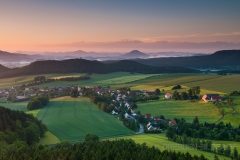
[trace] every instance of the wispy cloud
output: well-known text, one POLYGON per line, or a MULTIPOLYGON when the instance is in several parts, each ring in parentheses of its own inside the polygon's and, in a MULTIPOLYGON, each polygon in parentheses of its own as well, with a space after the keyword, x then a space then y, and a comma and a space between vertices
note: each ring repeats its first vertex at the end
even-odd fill
POLYGON ((123 40, 123 41, 101 42, 76 42, 70 43, 56 44, 52 44, 42 45, 42 47, 55 48, 64 48, 64 50, 75 49, 80 49, 88 51, 114 51, 112 52, 121 51, 128 51, 133 49, 137 49, 150 52, 163 51, 179 51, 200 52, 213 52, 218 50, 233 49, 240 49, 240 43, 226 42, 221 41, 211 42, 194 42, 164 41, 157 41, 147 42, 136 40, 123 40))
POLYGON ((234 37, 236 38, 237 36, 238 40, 234 42, 239 42, 240 44, 240 32, 233 32, 231 33, 223 33, 205 34, 199 34, 181 35, 175 35, 165 36, 147 37, 142 37, 138 38, 139 40, 151 42, 158 41, 176 41, 174 40, 181 41, 185 41, 202 42, 207 40, 204 38, 210 38, 212 40, 218 41, 222 41, 227 37, 234 39, 234 37))

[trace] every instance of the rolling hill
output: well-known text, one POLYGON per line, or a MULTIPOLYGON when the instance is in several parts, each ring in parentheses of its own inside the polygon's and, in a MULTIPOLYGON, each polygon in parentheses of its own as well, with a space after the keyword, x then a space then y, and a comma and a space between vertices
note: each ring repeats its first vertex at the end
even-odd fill
POLYGON ((10 69, 0 64, 0 72, 6 72, 10 70, 10 69))
POLYGON ((116 63, 105 64, 101 62, 97 61, 91 61, 83 59, 68 59, 70 60, 65 60, 59 61, 55 60, 39 61, 34 62, 26 66, 20 68, 10 69, 6 72, 4 72, 0 73, 0 78, 5 78, 18 76, 29 75, 40 74, 63 73, 99 73, 101 74, 115 72, 126 72, 147 73, 151 74, 160 73, 187 73, 198 72, 195 70, 179 67, 157 67, 145 65, 140 63, 128 60, 124 60, 115 62, 116 63))
POLYGON ((144 53, 137 50, 133 50, 130 52, 119 56, 118 58, 127 59, 132 59, 141 58, 145 58, 149 57, 149 55, 144 53))
POLYGON ((173 57, 163 58, 143 59, 137 59, 133 61, 135 61, 144 64, 154 66, 166 66, 185 67, 211 67, 230 66, 239 65, 240 63, 240 50, 221 50, 223 51, 218 51, 210 55, 201 56, 183 57, 173 57))

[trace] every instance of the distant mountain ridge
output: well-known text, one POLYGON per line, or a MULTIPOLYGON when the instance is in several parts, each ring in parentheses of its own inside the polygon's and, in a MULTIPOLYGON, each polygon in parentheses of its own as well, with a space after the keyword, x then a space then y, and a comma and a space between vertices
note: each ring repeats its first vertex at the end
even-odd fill
POLYGON ((33 58, 29 55, 26 54, 12 53, 4 51, 1 51, 0 49, 0 61, 26 61, 35 59, 33 58))
POLYGON ((134 61, 147 65, 156 66, 160 67, 161 66, 166 66, 185 67, 214 67, 227 66, 240 65, 240 50, 221 50, 223 51, 218 51, 210 55, 195 56, 187 57, 172 57, 162 58, 142 59, 138 59, 134 60, 134 61))
POLYGON ((149 55, 144 53, 137 50, 133 50, 128 53, 118 56, 120 58, 132 59, 139 58, 144 58, 149 57, 149 55))

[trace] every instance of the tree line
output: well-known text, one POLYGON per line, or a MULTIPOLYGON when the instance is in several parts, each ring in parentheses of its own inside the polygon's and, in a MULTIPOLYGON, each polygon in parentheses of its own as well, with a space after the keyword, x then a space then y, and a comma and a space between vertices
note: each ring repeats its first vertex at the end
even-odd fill
POLYGON ((0 159, 23 159, 21 160, 30 159, 81 159, 85 160, 108 159, 116 160, 129 159, 143 160, 156 159, 165 160, 169 159, 180 160, 208 160, 203 155, 199 156, 193 156, 189 153, 183 153, 172 151, 165 150, 161 151, 153 146, 154 147, 147 147, 146 143, 140 144, 136 144, 133 140, 129 139, 125 140, 123 139, 111 141, 107 140, 103 141, 99 141, 99 138, 96 136, 87 134, 84 142, 80 143, 72 144, 68 142, 64 142, 57 145, 53 147, 43 146, 42 145, 30 147, 24 144, 15 143, 11 145, 0 147, 0 153, 5 153, 0 155, 0 159))
POLYGON ((188 123, 183 119, 175 119, 177 123, 177 125, 173 126, 168 128, 166 136, 167 135, 172 135, 168 138, 173 138, 171 137, 175 134, 183 136, 182 135, 186 134, 187 137, 200 138, 215 140, 222 140, 235 141, 240 142, 240 125, 237 127, 232 126, 231 123, 228 123, 224 124, 223 122, 219 122, 218 124, 213 123, 209 123, 205 122, 206 123, 200 123, 197 116, 196 118, 195 116, 192 123, 188 123))
MULTIPOLYGON (((194 99, 198 99, 199 97, 199 95, 201 91, 199 86, 197 86, 189 88, 187 92, 184 92, 186 91, 180 93, 176 90, 174 90, 172 97, 174 100, 183 100, 194 99)), ((179 85, 176 86, 172 88, 175 88, 179 85)), ((181 87, 180 84, 179 86, 181 87)))

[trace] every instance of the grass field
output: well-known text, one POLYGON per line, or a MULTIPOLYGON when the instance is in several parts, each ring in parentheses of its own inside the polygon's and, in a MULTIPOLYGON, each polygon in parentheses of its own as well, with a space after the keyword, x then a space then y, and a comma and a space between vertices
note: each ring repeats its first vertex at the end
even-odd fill
POLYGON ((183 118, 185 118, 187 122, 192 122, 193 118, 196 116, 198 116, 200 122, 206 122, 204 121, 211 122, 215 122, 221 118, 221 116, 218 111, 217 107, 212 104, 213 103, 195 102, 184 101, 166 100, 161 100, 157 101, 142 103, 137 103, 138 107, 136 111, 140 110, 142 114, 146 114, 149 113, 155 116, 163 115, 166 119, 183 118))
POLYGON ((132 134, 132 131, 128 130, 122 123, 111 115, 105 113, 97 109, 97 107, 90 102, 88 98, 77 98, 63 97, 52 100, 49 105, 43 108, 39 113, 37 117, 45 124, 46 124, 50 132, 57 136, 61 141, 69 141, 73 142, 76 141, 80 141, 84 139, 85 135, 89 133, 98 135, 100 137, 109 137, 121 135, 125 135, 132 134))
POLYGON ((98 83, 107 85, 111 85, 122 84, 132 82, 145 79, 151 77, 159 75, 157 74, 137 74, 137 75, 121 76, 122 77, 113 78, 105 80, 95 82, 98 83))
MULTIPOLYGON (((127 136, 115 138, 110 138, 110 140, 121 139, 132 139, 137 143, 141 143, 139 144, 146 143, 146 145, 151 147, 154 146, 157 148, 159 148, 161 150, 170 150, 178 152, 184 152, 184 153, 188 152, 192 155, 196 155, 200 156, 201 154, 205 156, 206 158, 210 159, 214 159, 214 153, 197 150, 193 148, 180 144, 176 143, 171 141, 166 138, 165 134, 144 134, 140 135, 137 135, 127 136)), ((227 159, 225 160, 230 160, 231 158, 219 155, 218 154, 219 159, 222 160, 227 159)), ((213 142, 216 143, 218 142, 213 142)))
POLYGON ((0 103, 0 107, 1 106, 12 109, 13 110, 25 111, 23 112, 27 111, 27 107, 28 101, 23 101, 25 102, 11 103, 13 102, 7 103, 0 103))
POLYGON ((233 98, 234 106, 233 106, 236 112, 236 114, 232 114, 233 110, 233 108, 231 107, 224 107, 225 115, 223 119, 221 120, 225 123, 229 123, 229 122, 233 125, 237 126, 240 125, 240 96, 234 96, 230 98, 233 98))
POLYGON ((204 74, 166 74, 164 75, 147 79, 137 83, 133 83, 131 86, 131 89, 141 89, 154 91, 157 88, 163 89, 166 91, 171 91, 172 86, 179 84, 183 86, 187 89, 193 86, 200 86, 200 87, 202 91, 200 94, 204 94, 209 92, 207 91, 213 92, 217 92, 221 94, 228 94, 233 91, 236 90, 240 90, 239 79, 240 79, 240 75, 228 75, 224 76, 211 74, 206 75, 204 74))
POLYGON ((57 78, 62 77, 75 76, 79 76, 83 74, 75 73, 70 73, 68 74, 51 74, 35 75, 21 76, 10 78, 8 78, 0 79, 0 89, 2 89, 9 88, 13 86, 17 86, 27 83, 32 82, 34 79, 34 77, 39 76, 45 76, 47 78, 57 78))

